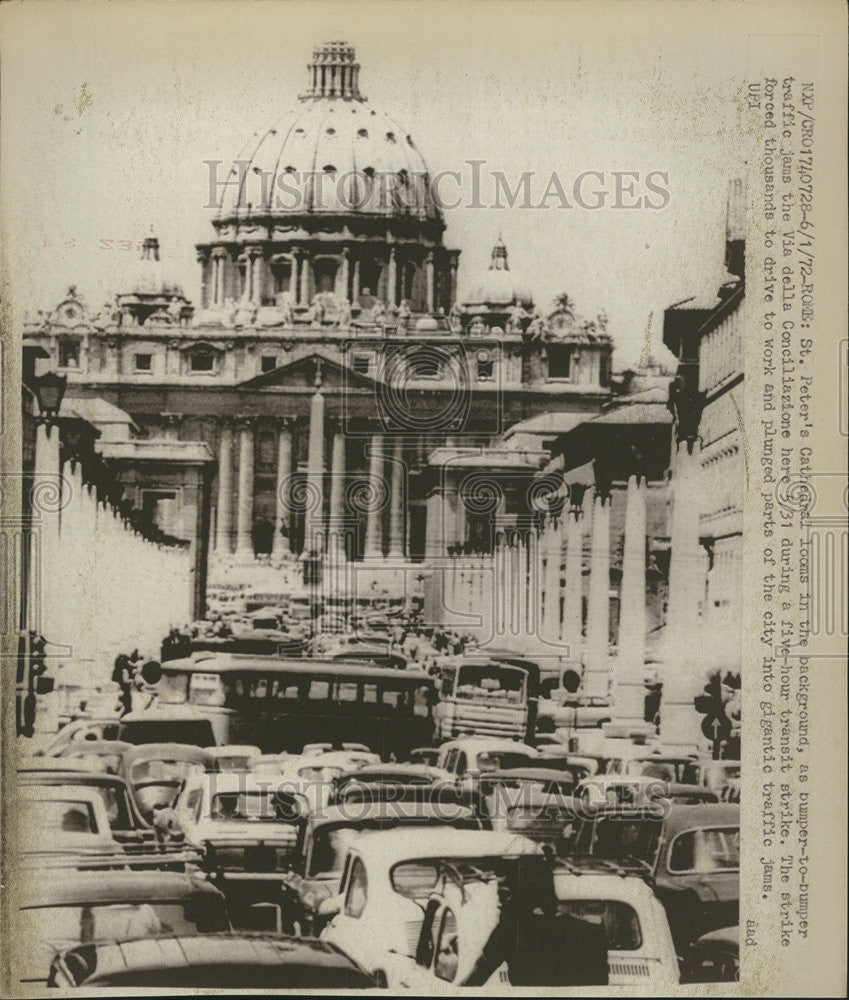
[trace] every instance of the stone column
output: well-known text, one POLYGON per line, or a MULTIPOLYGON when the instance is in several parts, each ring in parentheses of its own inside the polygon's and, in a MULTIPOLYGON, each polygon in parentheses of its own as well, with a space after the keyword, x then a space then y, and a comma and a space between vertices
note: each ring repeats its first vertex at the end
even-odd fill
POLYGON ((426 297, 427 311, 432 313, 434 310, 434 257, 433 253, 428 253, 426 257, 425 267, 426 273, 426 297))
POLYGON ((232 550, 231 540, 232 498, 232 456, 233 434, 232 427, 228 421, 224 421, 221 426, 219 443, 218 472, 217 520, 216 533, 216 551, 220 554, 229 554, 232 550))
POLYGON ((396 251, 394 247, 389 250, 388 273, 387 304, 390 308, 397 306, 397 270, 396 251))
POLYGON ((618 651, 616 663, 614 704, 616 720, 644 726, 645 695, 644 676, 645 668, 646 624, 645 601, 646 571, 646 482, 642 476, 635 474, 629 477, 627 488, 621 588, 618 651))
POLYGON ((539 547, 546 552, 546 563, 543 581, 544 595, 542 631, 544 639, 551 643, 558 643, 560 635, 560 576, 561 554, 561 535, 560 524, 549 515, 547 527, 544 536, 545 545, 539 547))
POLYGON ((404 489, 405 469, 403 457, 403 441, 402 437, 396 437, 393 446, 393 450, 390 483, 391 481, 389 536, 389 549, 388 558, 393 559, 404 559, 404 489))
POLYGON ((450 298, 449 307, 453 307, 456 301, 457 289, 458 260, 456 256, 452 256, 450 260, 450 298))
POLYGON ((262 251, 257 247, 250 247, 247 252, 248 276, 248 293, 249 301, 253 304, 259 306, 261 301, 262 251))
POLYGON ((572 484, 569 488, 569 505, 568 512, 564 509, 566 520, 566 543, 567 547, 565 579, 564 611, 561 635, 563 642, 569 646, 569 656, 573 659, 580 659, 582 651, 583 583, 583 502, 585 487, 580 484, 572 484))
POLYGON ((687 749, 697 747, 705 741, 693 702, 696 695, 701 693, 706 682, 698 605, 703 587, 702 554, 699 542, 699 513, 701 504, 699 479, 700 441, 680 441, 677 446, 676 462, 671 480, 672 502, 670 525, 670 549, 669 592, 662 674, 661 735, 665 745, 687 749))
POLYGON ((610 490, 597 489, 594 499, 590 583, 588 606, 585 657, 584 689, 588 694, 606 695, 608 691, 608 675, 610 560, 610 490))
POLYGON ((360 263, 359 259, 354 259, 353 277, 353 281, 351 301, 354 303, 358 300, 360 293, 360 263))
POLYGON ((369 474, 370 484, 369 495, 370 503, 368 511, 364 555, 365 560, 377 560, 383 558, 382 539, 382 499, 385 494, 384 475, 384 442, 382 434, 374 434, 371 439, 370 452, 370 470, 369 474))
POLYGON ((254 555, 252 535, 253 515, 254 443, 253 425, 250 421, 242 420, 239 425, 239 458, 236 555, 240 557, 252 559, 254 555))
POLYGON ((276 503, 275 527, 272 548, 272 557, 279 562, 289 556, 291 552, 290 542, 291 524, 289 504, 289 492, 291 483, 292 467, 292 418, 283 418, 278 429, 278 449, 275 491, 276 503), (285 527, 285 534, 280 530, 285 527))
POLYGON ((338 423, 334 430, 332 447, 330 497, 328 532, 328 551, 332 551, 341 559, 345 558, 345 454, 346 438, 338 423))
POLYGON ((292 262, 290 284, 290 290, 294 304, 298 306, 301 302, 300 295, 300 278, 299 269, 301 261, 301 252, 297 249, 291 250, 291 258, 292 262))
POLYGON ((307 482, 305 499, 304 538, 303 558, 312 551, 321 553, 322 549, 324 492, 323 486, 324 468, 324 442, 325 402, 321 382, 320 363, 317 368, 315 384, 316 389, 311 402, 308 447, 307 482))
POLYGON ((301 260, 300 283, 300 302, 304 305, 309 305, 309 287, 310 269, 308 256, 304 254, 301 260))
POLYGON ((337 296, 341 297, 344 301, 349 301, 349 277, 350 273, 349 266, 350 250, 346 247, 342 252, 339 273, 339 287, 337 291, 337 296))

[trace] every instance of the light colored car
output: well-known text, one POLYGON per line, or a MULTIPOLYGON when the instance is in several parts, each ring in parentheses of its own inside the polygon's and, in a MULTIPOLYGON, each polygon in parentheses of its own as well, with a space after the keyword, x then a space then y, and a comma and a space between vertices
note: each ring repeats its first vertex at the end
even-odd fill
POLYGON ((527 744, 505 738, 465 737, 444 742, 440 747, 436 766, 460 779, 469 772, 483 773, 496 770, 502 766, 502 757, 507 754, 529 758, 536 758, 540 755, 535 748, 527 744))
POLYGON ((20 816, 19 820, 22 840, 27 846, 25 854, 68 852, 123 854, 120 846, 112 835, 105 804, 98 789, 60 785, 23 785, 19 787, 20 816))
MULTIPOLYGON (((665 911, 641 876, 611 873, 605 866, 558 867, 550 876, 554 894, 539 892, 548 898, 545 917, 555 928, 558 921, 567 921, 560 939, 574 942, 574 952, 558 952, 543 974, 547 985, 632 986, 663 992, 679 981, 678 963, 665 911), (606 968, 603 951, 597 948, 596 962, 581 964, 582 946, 588 935, 601 942, 598 930, 603 931, 606 947, 606 968)), ((513 940, 515 913, 505 909, 507 891, 493 874, 446 868, 439 889, 430 896, 415 958, 399 957, 389 964, 388 985, 424 995, 444 993, 461 986, 492 987, 539 985, 525 981, 513 963, 514 957, 506 945, 513 940), (497 927, 501 920, 508 922, 502 929, 497 927)), ((522 883, 546 873, 526 871, 522 883)))
POLYGON ((248 770, 252 769, 252 763, 262 756, 259 748, 251 745, 224 745, 208 747, 206 749, 216 763, 218 770, 222 772, 248 770))
POLYGON ((443 865, 460 862, 485 867, 499 863, 505 858, 542 853, 539 845, 521 835, 439 827, 430 829, 399 829, 362 835, 350 847, 344 863, 339 895, 328 900, 321 910, 326 914, 337 911, 320 937, 334 944, 372 973, 386 976, 397 955, 415 956, 428 899, 438 882, 443 865))
POLYGON ((281 774, 287 788, 303 796, 309 804, 310 810, 320 809, 328 803, 334 780, 361 767, 380 762, 379 756, 368 751, 355 750, 319 751, 291 757, 283 763, 281 774))
POLYGON ((207 865, 221 882, 280 882, 289 864, 306 811, 305 803, 298 797, 278 789, 276 783, 248 772, 212 773, 188 775, 174 808, 178 822, 188 845, 204 851, 207 865))

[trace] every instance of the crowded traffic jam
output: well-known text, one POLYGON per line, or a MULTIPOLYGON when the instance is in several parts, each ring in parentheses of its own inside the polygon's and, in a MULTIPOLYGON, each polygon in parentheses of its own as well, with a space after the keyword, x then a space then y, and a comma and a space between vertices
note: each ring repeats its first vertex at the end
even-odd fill
POLYGON ((729 981, 737 978, 740 764, 709 752, 676 753, 653 737, 636 740, 616 735, 609 705, 583 697, 569 666, 499 649, 478 648, 469 638, 389 621, 305 636, 293 629, 248 642, 210 623, 167 638, 158 660, 122 658, 115 671, 122 692, 113 710, 77 711, 55 735, 31 743, 19 761, 17 804, 23 839, 21 913, 24 950, 17 976, 22 988, 54 987, 87 993, 96 988, 390 989, 431 995, 458 987, 619 986, 662 991, 677 983, 729 981))

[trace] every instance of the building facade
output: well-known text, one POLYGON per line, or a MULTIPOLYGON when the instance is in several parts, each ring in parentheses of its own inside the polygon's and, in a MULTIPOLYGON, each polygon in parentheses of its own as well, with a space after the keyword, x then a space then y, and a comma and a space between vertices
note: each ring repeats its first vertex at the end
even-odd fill
MULTIPOLYGON (((217 187, 221 195, 211 240, 198 246, 202 298, 196 308, 165 273, 154 235, 144 241, 137 270, 114 301, 92 315, 73 290, 60 306, 27 324, 26 340, 43 348, 68 379, 68 397, 103 399, 129 414, 143 437, 206 444, 217 462, 209 513, 211 578, 250 581, 269 568, 291 566, 293 557, 337 552, 346 563, 413 565, 446 553, 451 545, 491 549, 495 539, 466 498, 456 455, 497 453, 509 428, 547 412, 595 415, 610 396, 611 341, 605 317, 583 322, 565 296, 544 316, 510 266, 507 250, 500 238, 465 302, 457 301, 458 252, 444 245, 445 220, 432 192, 427 164, 411 136, 362 96, 354 50, 343 42, 318 47, 308 68, 308 86, 292 110, 250 142, 217 187)), ((509 488, 515 455, 506 459, 502 514, 520 516, 530 509, 520 475, 509 488)), ((536 470, 543 456, 531 455, 525 464, 536 470)), ((297 573, 279 576, 295 587, 297 573)))

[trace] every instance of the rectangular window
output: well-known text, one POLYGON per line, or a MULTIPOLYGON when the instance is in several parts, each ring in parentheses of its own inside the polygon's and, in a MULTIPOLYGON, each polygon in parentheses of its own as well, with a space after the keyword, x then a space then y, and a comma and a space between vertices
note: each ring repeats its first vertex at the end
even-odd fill
POLYGON ((352 366, 355 372, 364 375, 368 375, 370 370, 371 360, 368 355, 354 355, 353 358, 352 366))
POLYGON ((261 357, 261 372, 266 373, 274 370, 278 365, 276 356, 266 355, 261 357))
POLYGON ((152 372, 152 354, 146 353, 139 353, 135 355, 135 372, 152 372))
POLYGON ((562 345, 553 344, 548 347, 548 377, 551 379, 570 379, 571 375, 571 365, 572 349, 571 345, 562 345))
POLYGON ((78 368, 80 355, 80 342, 75 339, 64 339, 59 342, 59 367, 66 368, 78 368))
POLYGON ((190 370, 194 373, 210 373, 214 371, 215 359, 213 354, 209 353, 198 352, 190 356, 190 370))

